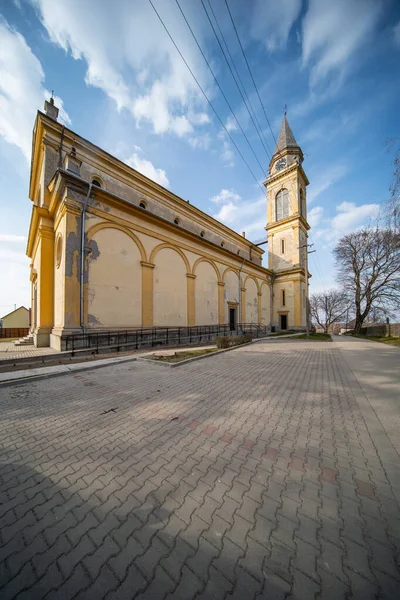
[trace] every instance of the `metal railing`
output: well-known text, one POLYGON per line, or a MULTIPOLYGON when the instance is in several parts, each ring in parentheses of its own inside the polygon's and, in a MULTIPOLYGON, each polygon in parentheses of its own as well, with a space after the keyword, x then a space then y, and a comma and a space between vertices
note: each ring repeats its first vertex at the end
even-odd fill
POLYGON ((177 327, 163 327, 141 328, 87 332, 83 334, 71 334, 64 337, 63 342, 64 349, 73 352, 79 349, 94 349, 97 353, 102 349, 110 348, 118 350, 125 349, 136 349, 160 346, 172 346, 189 345, 195 343, 204 343, 212 341, 218 336, 233 335, 248 333, 257 338, 266 335, 270 330, 269 326, 252 323, 240 323, 232 329, 230 325, 212 325, 177 327))

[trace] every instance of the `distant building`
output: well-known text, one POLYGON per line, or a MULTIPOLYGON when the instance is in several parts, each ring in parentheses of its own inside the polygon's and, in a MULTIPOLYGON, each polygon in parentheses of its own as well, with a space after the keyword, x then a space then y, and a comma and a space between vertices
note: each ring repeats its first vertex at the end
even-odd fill
POLYGON ((308 181, 302 166, 303 154, 294 137, 285 114, 266 183, 267 197, 268 267, 262 266, 262 249, 205 213, 130 167, 59 123, 57 108, 52 100, 45 103, 45 113, 38 112, 34 128, 29 197, 33 203, 27 250, 31 260, 32 332, 35 345, 62 348, 64 336, 89 331, 98 331, 157 326, 182 326, 251 323, 273 325, 279 329, 304 328, 306 324, 306 299, 308 291, 306 188, 308 181))
POLYGON ((25 328, 29 327, 29 310, 23 306, 20 307, 4 316, 1 319, 2 324, 2 328, 25 328))

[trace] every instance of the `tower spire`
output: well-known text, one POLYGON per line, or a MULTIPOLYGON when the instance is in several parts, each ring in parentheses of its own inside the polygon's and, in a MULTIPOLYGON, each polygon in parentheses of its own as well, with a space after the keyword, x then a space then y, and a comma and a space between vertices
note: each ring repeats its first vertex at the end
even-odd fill
POLYGON ((287 107, 285 104, 284 110, 284 114, 279 135, 278 138, 274 153, 274 155, 278 153, 287 148, 294 148, 298 149, 299 147, 297 142, 291 129, 286 116, 287 107))

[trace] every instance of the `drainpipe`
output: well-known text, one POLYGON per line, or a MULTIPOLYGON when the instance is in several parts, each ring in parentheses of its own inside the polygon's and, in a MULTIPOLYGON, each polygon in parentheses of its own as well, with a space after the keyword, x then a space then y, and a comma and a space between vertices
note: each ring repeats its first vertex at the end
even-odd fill
POLYGON ((91 194, 92 188, 92 183, 90 183, 86 197, 83 206, 81 218, 81 258, 80 281, 80 325, 82 329, 83 333, 85 333, 84 316, 84 266, 85 254, 84 250, 85 234, 85 220, 86 210, 87 204, 91 194))
POLYGON ((270 281, 271 283, 271 288, 270 296, 271 294, 270 301, 270 321, 271 329, 272 331, 273 315, 273 308, 274 296, 273 287, 275 279, 275 274, 273 274, 270 281))
POLYGON ((242 312, 241 293, 241 274, 244 264, 245 260, 245 256, 244 255, 242 263, 239 269, 238 286, 238 294, 239 318, 239 323, 243 322, 242 321, 242 312))

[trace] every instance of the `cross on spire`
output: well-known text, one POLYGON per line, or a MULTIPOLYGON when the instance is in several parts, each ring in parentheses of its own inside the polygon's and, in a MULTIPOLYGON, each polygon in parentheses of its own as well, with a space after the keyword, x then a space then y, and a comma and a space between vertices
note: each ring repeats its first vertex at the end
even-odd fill
POLYGON ((287 104, 285 103, 283 108, 284 112, 285 117, 287 113, 287 104))

